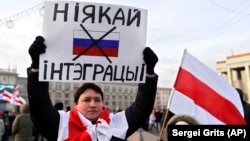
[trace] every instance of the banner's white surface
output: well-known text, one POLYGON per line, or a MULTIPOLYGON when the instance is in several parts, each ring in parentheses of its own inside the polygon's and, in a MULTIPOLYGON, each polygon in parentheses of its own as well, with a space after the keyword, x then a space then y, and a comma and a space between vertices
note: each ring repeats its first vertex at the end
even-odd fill
POLYGON ((93 82, 110 82, 121 83, 123 82, 136 83, 145 81, 145 68, 142 51, 146 46, 147 14, 147 10, 134 7, 96 3, 85 2, 65 1, 45 1, 45 9, 43 31, 43 35, 46 39, 45 43, 47 46, 46 53, 40 56, 40 62, 39 81, 59 81, 80 82, 84 81, 93 82))

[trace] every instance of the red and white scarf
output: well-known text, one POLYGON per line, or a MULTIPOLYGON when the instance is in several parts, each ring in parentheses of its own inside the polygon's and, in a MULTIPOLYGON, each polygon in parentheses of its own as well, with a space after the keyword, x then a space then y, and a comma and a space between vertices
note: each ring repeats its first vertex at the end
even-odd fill
POLYGON ((60 112, 60 123, 59 128, 58 137, 57 141, 95 141, 99 140, 104 141, 110 141, 112 135, 124 139, 128 128, 127 122, 125 116, 125 112, 122 112, 116 116, 113 115, 115 114, 110 114, 108 110, 104 107, 102 112, 99 117, 96 123, 97 124, 92 124, 92 122, 85 118, 78 110, 74 108, 69 112, 68 113, 64 112, 60 112))

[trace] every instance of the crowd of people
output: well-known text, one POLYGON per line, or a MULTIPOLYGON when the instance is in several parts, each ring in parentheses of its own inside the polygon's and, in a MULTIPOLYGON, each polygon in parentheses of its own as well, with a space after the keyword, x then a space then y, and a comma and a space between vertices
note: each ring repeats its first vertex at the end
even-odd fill
POLYGON ((145 130, 153 133, 159 133, 161 129, 165 111, 164 109, 156 108, 158 109, 153 109, 148 119, 148 122, 147 120, 144 126, 141 127, 145 130))
MULTIPOLYGON (((0 131, 1 141, 9 141, 10 137, 14 141, 47 141, 46 137, 38 131, 33 122, 31 118, 30 113, 29 104, 24 104, 26 105, 20 106, 19 112, 4 111, 4 112, 0 110, 0 131)), ((163 125, 164 126, 166 129, 164 134, 167 138, 168 126, 171 125, 198 125, 200 124, 195 118, 188 115, 182 115, 184 114, 176 115, 172 114, 174 113, 169 112, 166 121, 165 125, 162 124, 165 117, 166 111, 167 110, 158 108, 154 108, 149 115, 147 119, 144 124, 140 124, 142 128, 152 133, 159 133, 163 125)), ((247 123, 250 124, 250 104, 245 101, 243 93, 241 89, 236 88, 237 92, 238 92, 242 102, 244 113, 244 117, 247 123)), ((67 113, 71 110, 70 106, 65 107, 62 102, 58 102, 53 105, 55 110, 67 113)), ((114 111, 110 110, 110 113, 117 114, 123 111, 118 105, 114 111)))
POLYGON ((10 136, 14 135, 13 134, 12 130, 12 126, 14 125, 13 123, 16 118, 16 116, 20 113, 16 112, 8 111, 9 110, 4 111, 0 110, 0 141, 8 141, 10 136))
MULTIPOLYGON (((45 139, 42 134, 40 134, 38 130, 35 127, 31 119, 29 109, 30 111, 29 104, 25 104, 23 105, 16 108, 18 108, 16 112, 10 111, 11 110, 6 110, 4 111, 0 110, 0 141, 46 141, 46 137, 45 139)), ((60 110, 63 110, 66 112, 70 110, 70 106, 67 106, 64 110, 63 104, 62 102, 59 102, 55 104, 55 108, 63 108, 60 110)))

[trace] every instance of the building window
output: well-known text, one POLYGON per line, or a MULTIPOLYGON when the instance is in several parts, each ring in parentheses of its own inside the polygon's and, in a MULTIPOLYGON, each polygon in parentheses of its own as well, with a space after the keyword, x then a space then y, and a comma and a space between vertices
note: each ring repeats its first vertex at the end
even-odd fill
POLYGON ((109 91, 109 86, 104 86, 104 93, 108 93, 109 91))
POLYGON ((69 100, 65 100, 64 105, 70 105, 70 104, 69 100))
POLYGON ((105 102, 105 105, 108 106, 109 106, 109 102, 105 102))
POLYGON ((122 102, 121 101, 117 102, 119 103, 118 106, 122 107, 122 102))
POLYGON ((112 105, 113 107, 117 106, 116 103, 116 101, 112 101, 112 105))
POLYGON ((115 93, 116 91, 116 87, 114 87, 116 86, 112 87, 112 93, 115 93))
POLYGON ((62 88, 61 89, 61 84, 60 83, 56 83, 56 90, 61 90, 62 88))
POLYGON ((65 86, 65 90, 70 90, 70 83, 66 83, 65 86))
POLYGON ((124 93, 128 93, 128 88, 126 88, 128 87, 124 88, 124 93))
POLYGON ((122 92, 122 87, 119 87, 118 89, 118 93, 121 94, 122 92))
POLYGON ((105 98, 104 99, 108 100, 109 99, 109 95, 105 95, 105 98))
POLYGON ((132 87, 131 89, 130 87, 130 93, 132 94, 134 92, 132 87))
POLYGON ((60 98, 61 96, 61 94, 60 93, 56 93, 56 98, 60 98))
POLYGON ((74 84, 74 90, 78 89, 78 84, 74 84))
POLYGON ((58 99, 57 99, 56 98, 55 103, 58 103, 62 101, 58 99))
POLYGON ((65 98, 69 98, 69 93, 65 93, 65 98))

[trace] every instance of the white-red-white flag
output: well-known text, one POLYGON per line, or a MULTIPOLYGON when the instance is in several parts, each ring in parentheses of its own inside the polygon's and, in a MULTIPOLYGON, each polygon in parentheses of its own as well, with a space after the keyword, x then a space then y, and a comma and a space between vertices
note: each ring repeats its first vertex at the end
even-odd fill
POLYGON ((15 104, 16 99, 19 97, 19 86, 17 85, 12 92, 13 95, 11 103, 15 104))
POLYGON ((5 90, 4 90, 2 94, 2 96, 3 100, 7 101, 11 103, 13 95, 13 94, 5 90))
POLYGON ((19 86, 17 85, 12 92, 12 93, 9 92, 5 90, 3 93, 3 99, 15 105, 21 106, 20 105, 26 104, 26 103, 25 99, 20 96, 19 93, 19 86))
POLYGON ((16 98, 15 97, 15 102, 13 104, 20 106, 26 104, 26 100, 22 97, 20 96, 16 98))
POLYGON ((25 104, 26 104, 26 103, 25 99, 20 96, 19 91, 19 86, 17 85, 14 89, 12 93, 13 93, 12 103, 16 105, 20 105, 18 106, 25 104))
POLYGON ((183 56, 181 64, 175 81, 174 88, 171 95, 168 105, 169 110, 175 114, 186 114, 194 117, 202 124, 224 124, 228 125, 235 124, 246 124, 244 117, 242 104, 239 95, 234 87, 225 79, 212 70, 190 54, 185 50, 183 56))

